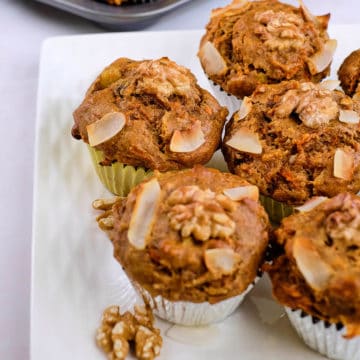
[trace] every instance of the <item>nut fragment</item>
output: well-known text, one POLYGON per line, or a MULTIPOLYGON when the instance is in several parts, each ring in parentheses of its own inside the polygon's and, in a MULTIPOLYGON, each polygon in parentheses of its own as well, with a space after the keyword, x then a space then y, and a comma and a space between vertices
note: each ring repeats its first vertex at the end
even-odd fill
POLYGON ((327 197, 319 196, 317 197, 313 197, 301 206, 294 208, 298 211, 303 212, 307 212, 311 210, 322 203, 328 199, 327 197))
POLYGON ((355 111, 351 110, 346 110, 340 109, 339 114, 339 121, 350 124, 358 124, 360 120, 359 114, 355 111))
POLYGON ((120 197, 114 196, 116 197, 107 198, 103 198, 94 200, 92 204, 93 208, 97 210, 107 210, 111 209, 114 204, 119 200, 122 198, 120 197))
POLYGON ((227 248, 219 248, 215 249, 209 249, 205 251, 204 258, 206 266, 209 270, 209 271, 215 275, 229 275, 235 271, 236 267, 240 260, 240 255, 236 253, 231 249, 227 248))
POLYGON ((110 139, 116 135, 122 130, 126 123, 126 118, 124 114, 120 112, 113 112, 105 114, 100 120, 90 124, 86 127, 88 135, 89 145, 93 147, 105 142, 110 139))
POLYGON ((250 112, 252 108, 252 103, 250 98, 248 97, 244 97, 241 104, 240 108, 238 112, 238 116, 239 120, 241 120, 245 118, 250 112))
POLYGON ((153 179, 140 185, 141 189, 140 193, 138 194, 129 224, 128 235, 129 242, 136 248, 140 250, 145 248, 147 243, 147 239, 152 227, 152 223, 160 196, 161 190, 160 186, 156 178, 153 179))
POLYGON ((158 330, 154 329, 155 330, 151 330, 141 325, 140 325, 137 331, 135 339, 135 349, 136 355, 139 360, 149 360, 153 359, 160 354, 160 350, 162 343, 162 339, 160 335, 158 330))
POLYGON ((253 185, 246 185, 248 186, 243 186, 232 188, 226 189, 222 192, 231 199, 235 201, 238 201, 244 198, 249 198, 256 201, 259 199, 259 190, 257 186, 253 185))
POLYGON ((217 49, 210 41, 206 41, 199 51, 199 57, 202 64, 205 70, 208 75, 220 75, 227 70, 227 66, 225 61, 217 49))
POLYGON ((300 271, 304 277, 306 281, 312 288, 316 290, 320 290, 324 288, 332 275, 333 271, 329 265, 324 262, 313 246, 310 240, 303 238, 296 238, 293 247, 293 255, 297 265, 300 271))
POLYGON ((337 41, 334 39, 328 39, 325 43, 323 48, 318 52, 308 59, 308 64, 309 70, 312 75, 314 75, 323 71, 328 67, 332 60, 337 46, 337 41))
POLYGON ((242 126, 226 143, 227 145, 240 151, 256 154, 262 154, 262 146, 260 142, 259 138, 257 134, 242 126))
POLYGON ((141 360, 152 360, 159 355, 162 344, 162 339, 160 335, 160 331, 154 327, 153 320, 153 316, 149 308, 142 307, 137 306, 135 310, 135 315, 130 312, 126 312, 120 315, 120 310, 118 306, 111 306, 104 311, 101 326, 97 329, 96 340, 97 345, 106 353, 108 359, 115 360, 125 360, 130 348, 129 343, 130 341, 135 343, 135 350, 137 358, 141 360), (143 313, 141 319, 147 318, 146 323, 140 322, 136 316, 139 312, 143 313))
POLYGON ((336 149, 334 159, 333 175, 338 178, 346 180, 351 180, 351 179, 353 175, 354 165, 354 161, 353 154, 345 151, 341 149, 336 149))
POLYGON ((202 241, 206 241, 212 238, 225 238, 233 234, 235 227, 235 223, 227 213, 230 212, 229 207, 223 200, 224 195, 215 193, 209 189, 203 190, 194 185, 192 186, 182 186, 172 192, 168 197, 167 202, 170 209, 168 213, 170 225, 173 230, 180 232, 182 238, 186 238, 192 236, 195 240, 202 241))
POLYGON ((171 139, 170 144, 170 151, 175 152, 191 152, 195 150, 205 143, 205 139, 204 134, 202 130, 200 121, 196 121, 193 126, 190 130, 183 131, 175 130, 171 139))

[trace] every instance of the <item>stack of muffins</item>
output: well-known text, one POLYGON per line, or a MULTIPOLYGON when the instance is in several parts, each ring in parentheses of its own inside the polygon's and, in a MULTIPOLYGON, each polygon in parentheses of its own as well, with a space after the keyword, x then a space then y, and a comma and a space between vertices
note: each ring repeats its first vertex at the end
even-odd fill
POLYGON ((291 322, 307 344, 333 359, 360 359, 360 340, 344 340, 360 335, 360 272, 358 251, 360 247, 360 199, 355 195, 360 189, 360 108, 358 84, 360 76, 359 52, 355 52, 345 60, 338 73, 344 92, 337 89, 340 82, 335 80, 320 81, 329 74, 337 41, 328 37, 327 28, 330 15, 313 16, 301 1, 299 8, 273 0, 256 1, 234 0, 229 6, 214 10, 199 47, 199 60, 214 89, 215 97, 200 87, 191 71, 166 58, 138 61, 121 57, 105 69, 90 87, 83 102, 74 113, 73 136, 87 143, 97 172, 104 185, 113 193, 120 196, 109 201, 95 201, 94 207, 104 212, 98 218, 99 226, 106 231, 114 246, 114 254, 139 292, 157 315, 171 322, 187 325, 201 325, 222 320, 234 311, 265 268, 272 279, 275 298, 285 306, 291 322), (204 167, 220 146, 231 174, 204 167), (273 258, 264 265, 266 251, 273 248, 273 258), (272 233, 269 218, 280 227, 272 233), (274 241, 269 245, 269 233, 274 234, 274 241), (230 110, 230 120, 224 125, 230 110))

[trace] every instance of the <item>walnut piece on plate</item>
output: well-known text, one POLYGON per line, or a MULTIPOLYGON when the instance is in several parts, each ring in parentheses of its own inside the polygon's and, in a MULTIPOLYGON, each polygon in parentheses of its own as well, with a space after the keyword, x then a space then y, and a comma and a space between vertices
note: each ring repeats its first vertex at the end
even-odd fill
POLYGON ((140 360, 151 360, 159 355, 162 344, 162 338, 160 334, 160 330, 154 327, 154 317, 149 307, 135 305, 134 309, 134 313, 127 311, 121 315, 119 306, 113 305, 104 310, 100 327, 97 329, 96 338, 96 343, 106 354, 108 359, 115 360, 124 360, 128 354, 132 345, 134 345, 135 353, 136 357, 140 360))

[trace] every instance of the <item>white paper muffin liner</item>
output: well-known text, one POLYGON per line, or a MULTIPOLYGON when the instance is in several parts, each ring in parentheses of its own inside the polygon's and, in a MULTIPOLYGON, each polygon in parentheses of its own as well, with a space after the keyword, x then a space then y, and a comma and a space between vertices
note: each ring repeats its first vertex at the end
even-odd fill
POLYGON ((236 309, 244 299, 246 295, 253 287, 255 283, 251 283, 248 287, 242 294, 230 298, 214 304, 211 304, 207 302, 199 303, 194 303, 186 301, 170 301, 160 296, 152 297, 150 293, 137 284, 134 284, 136 288, 149 304, 155 315, 165 320, 175 324, 189 326, 200 326, 222 321, 234 312, 236 309))
POLYGON ((229 116, 231 117, 234 113, 240 109, 241 101, 241 100, 234 96, 221 89, 221 87, 210 80, 209 80, 212 90, 212 92, 214 96, 222 106, 226 106, 229 111, 229 116))
POLYGON ((299 335, 308 346, 331 359, 338 360, 355 360, 360 359, 360 337, 352 339, 345 339, 342 335, 346 332, 344 328, 340 330, 336 329, 336 324, 332 324, 327 328, 324 321, 320 320, 316 323, 313 323, 312 316, 308 315, 304 317, 301 317, 302 310, 293 311, 289 308, 285 307, 286 312, 291 323, 299 335))

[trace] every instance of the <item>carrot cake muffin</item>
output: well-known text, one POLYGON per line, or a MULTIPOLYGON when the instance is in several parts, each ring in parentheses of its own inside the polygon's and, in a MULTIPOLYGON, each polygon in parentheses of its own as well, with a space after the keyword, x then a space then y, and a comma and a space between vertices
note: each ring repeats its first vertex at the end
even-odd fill
POLYGON ((347 95, 352 96, 358 91, 360 97, 360 89, 359 85, 360 77, 360 49, 354 51, 347 57, 345 59, 338 71, 338 75, 341 85, 343 89, 347 95))
POLYGON ((351 360, 360 359, 360 339, 354 338, 360 334, 360 197, 349 193, 341 193, 331 199, 325 199, 315 207, 308 205, 304 211, 283 219, 281 226, 275 231, 276 242, 284 251, 271 265, 267 265, 273 286, 273 293, 276 299, 286 307, 290 320, 299 334, 309 346, 315 349, 332 359, 351 360))
MULTIPOLYGON (((156 314, 169 321, 187 325, 199 325, 221 320, 233 312, 244 296, 251 288, 263 260, 268 241, 268 218, 263 208, 258 201, 258 189, 237 176, 197 165, 194 169, 162 173, 156 172, 154 177, 141 183, 130 192, 127 198, 117 200, 110 211, 106 211, 98 220, 100 227, 107 231, 113 243, 115 256, 139 290, 151 304, 156 314)), ((106 209, 100 200, 94 204, 95 208, 106 209)))
POLYGON ((240 98, 250 95, 258 84, 276 83, 286 80, 295 79, 301 81, 307 81, 318 82, 329 74, 330 65, 336 46, 336 40, 329 39, 327 29, 330 14, 322 16, 313 16, 300 0, 300 8, 274 0, 255 1, 234 0, 229 6, 213 10, 204 36, 201 41, 198 56, 205 72, 210 79, 228 93, 240 98))
POLYGON ((353 100, 342 92, 331 89, 339 84, 335 81, 328 81, 317 85, 309 82, 288 81, 279 84, 259 86, 250 98, 245 98, 240 109, 227 124, 222 149, 230 171, 246 179, 259 187, 261 194, 267 197, 265 204, 273 220, 277 221, 295 206, 302 204, 314 196, 332 196, 345 191, 356 193, 360 190, 360 146, 359 117, 353 100))
POLYGON ((99 176, 108 189, 117 195, 126 195, 130 188, 144 177, 148 169, 163 171, 193 167, 194 164, 203 164, 209 161, 221 140, 222 129, 228 113, 227 109, 220 106, 216 99, 208 92, 199 86, 193 74, 187 69, 166 58, 138 61, 125 58, 120 58, 103 70, 88 90, 82 103, 74 112, 75 123, 72 129, 72 135, 88 144, 99 176))

